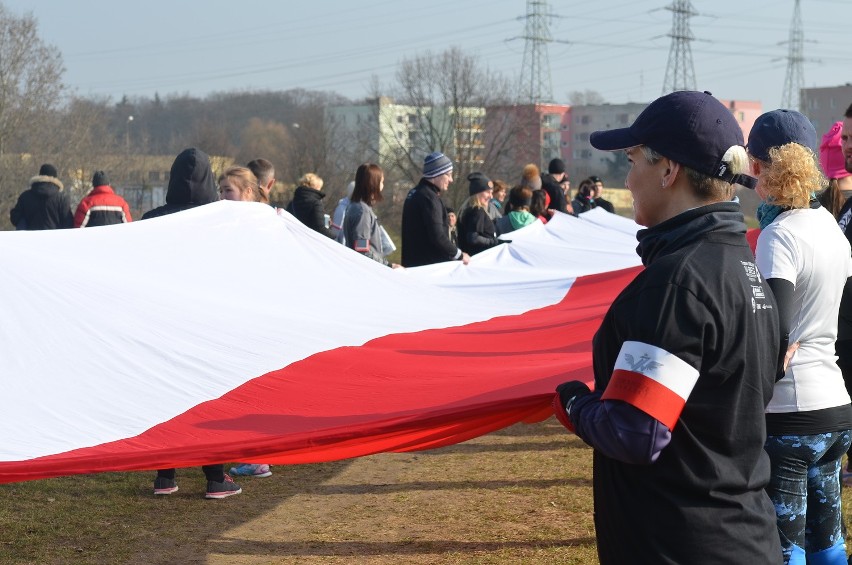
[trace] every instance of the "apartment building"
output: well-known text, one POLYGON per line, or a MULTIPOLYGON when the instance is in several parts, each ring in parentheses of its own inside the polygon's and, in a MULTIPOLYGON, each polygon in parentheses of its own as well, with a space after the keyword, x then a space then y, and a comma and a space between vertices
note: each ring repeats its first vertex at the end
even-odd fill
MULTIPOLYGON (((566 142, 563 152, 569 177, 574 183, 593 174, 602 177, 608 187, 622 186, 628 170, 629 165, 623 152, 607 152, 596 150, 591 146, 589 139, 592 132, 597 131, 629 127, 649 103, 627 103, 625 104, 604 104, 571 107, 567 121, 568 127, 564 130, 566 142)), ((729 100, 721 99, 736 119, 746 139, 756 119, 762 112, 762 104, 757 101, 729 100)))
POLYGON ((375 161, 388 170, 422 163, 425 156, 433 151, 442 151, 458 163, 464 163, 473 168, 481 166, 484 160, 484 133, 485 109, 478 107, 423 107, 398 104, 390 97, 380 97, 358 105, 334 106, 326 109, 326 121, 336 153, 347 156, 353 163, 375 161))
POLYGON ((801 94, 805 104, 805 114, 813 124, 819 136, 827 132, 836 121, 842 120, 845 112, 852 103, 852 83, 847 83, 841 86, 810 88, 803 88, 801 94))

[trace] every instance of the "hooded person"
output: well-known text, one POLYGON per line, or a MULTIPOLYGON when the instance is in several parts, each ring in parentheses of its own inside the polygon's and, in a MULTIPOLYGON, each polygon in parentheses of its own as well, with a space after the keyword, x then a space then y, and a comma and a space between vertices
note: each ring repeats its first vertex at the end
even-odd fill
POLYGON ((39 174, 30 179, 30 188, 23 192, 10 212, 10 220, 17 230, 42 230, 71 228, 75 224, 68 194, 64 189, 63 183, 57 178, 57 170, 53 165, 44 164, 40 167, 39 174))
POLYGON ((401 230, 402 240, 401 261, 404 268, 431 264, 447 261, 462 260, 466 265, 470 257, 450 241, 447 207, 440 195, 448 189, 453 180, 453 162, 441 152, 433 152, 424 158, 423 175, 418 184, 409 191, 403 205, 401 230))
POLYGON ((130 210, 126 201, 114 192, 106 172, 100 170, 93 173, 92 184, 92 189, 81 201, 76 210, 74 217, 74 227, 91 227, 126 223, 132 221, 130 210))
POLYGON ((210 163, 208 155, 199 148, 187 148, 177 155, 171 167, 169 181, 166 196, 166 204, 147 212, 142 216, 142 220, 175 213, 213 202, 218 200, 218 187, 210 163))
POLYGON ((754 262, 739 204, 731 201, 735 184, 751 184, 741 128, 727 106, 706 92, 678 91, 652 101, 629 127, 591 133, 590 144, 598 150, 625 150, 630 166, 625 183, 632 195, 636 222, 648 228, 637 232, 638 251, 644 267, 610 304, 592 341, 594 392, 585 384, 591 375, 558 385, 553 406, 558 420, 593 448, 593 493, 598 556, 601 565, 632 563, 681 563, 715 565, 720 563, 777 564, 783 559, 776 529, 775 509, 766 492, 770 477, 769 459, 764 449, 767 428, 764 412, 773 394, 778 359, 779 337, 777 304, 754 262))
MULTIPOLYGON (((151 210, 142 216, 142 220, 168 215, 186 210, 218 200, 218 190, 207 154, 197 148, 189 148, 182 151, 175 159, 171 167, 165 205, 151 210)), ((220 499, 242 493, 241 488, 225 473, 223 464, 202 465, 207 484, 205 499, 220 499)), ((176 480, 176 469, 158 469, 154 482, 153 491, 156 496, 168 496, 178 491, 176 480)))
POLYGON ((459 244, 462 250, 471 256, 502 243, 497 237, 494 223, 488 213, 488 207, 493 195, 493 184, 487 176, 480 172, 475 172, 468 175, 469 187, 469 205, 464 211, 459 221, 459 244))

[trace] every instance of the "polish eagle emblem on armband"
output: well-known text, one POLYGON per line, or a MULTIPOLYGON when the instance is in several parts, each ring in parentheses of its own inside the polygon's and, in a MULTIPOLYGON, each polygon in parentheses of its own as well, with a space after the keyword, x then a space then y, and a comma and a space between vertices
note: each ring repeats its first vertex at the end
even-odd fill
POLYGON ((653 370, 662 366, 662 364, 652 360, 648 354, 643 354, 637 361, 632 354, 625 353, 624 357, 631 370, 635 372, 642 373, 653 370))

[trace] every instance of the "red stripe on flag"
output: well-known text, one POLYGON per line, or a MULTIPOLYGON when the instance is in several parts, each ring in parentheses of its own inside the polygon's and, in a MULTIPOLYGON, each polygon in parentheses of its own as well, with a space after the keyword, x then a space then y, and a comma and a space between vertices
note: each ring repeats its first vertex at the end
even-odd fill
POLYGON ((591 381, 591 339, 615 296, 637 275, 638 268, 579 278, 561 303, 515 316, 506 316, 462 326, 380 337, 358 347, 345 347, 319 353, 252 380, 217 399, 205 402, 135 437, 20 462, 0 462, 0 483, 83 473, 182 467, 233 461, 291 464, 331 461, 383 452, 424 450, 454 444, 521 422, 541 421, 552 415, 551 402, 556 384, 569 380, 591 381))
POLYGON ((602 396, 602 400, 621 400, 632 405, 658 420, 672 431, 685 405, 685 400, 665 386, 650 378, 640 373, 616 369, 602 396))

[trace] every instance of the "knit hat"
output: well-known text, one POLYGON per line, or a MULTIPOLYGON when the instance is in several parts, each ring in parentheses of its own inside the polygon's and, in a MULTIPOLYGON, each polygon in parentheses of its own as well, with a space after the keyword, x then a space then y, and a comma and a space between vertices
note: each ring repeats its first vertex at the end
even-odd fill
POLYGON ((444 174, 449 173, 453 170, 453 162, 441 152, 435 152, 426 156, 424 162, 423 177, 429 179, 437 177, 444 174))
POLYGON ((110 186, 110 181, 107 175, 104 171, 100 170, 94 173, 92 180, 92 187, 105 186, 110 186))
POLYGON ((553 158, 550 162, 548 166, 548 172, 551 174, 558 174, 565 173, 566 169, 565 163, 562 159, 558 158, 553 158))
POLYGON ((58 177, 57 169, 53 165, 49 164, 42 164, 39 170, 39 175, 41 176, 58 177))
POLYGON ((527 187, 534 191, 541 189, 542 185, 539 168, 534 164, 530 163, 524 167, 521 180, 519 185, 527 187))
POLYGON ((823 135, 819 154, 820 164, 827 179, 839 179, 852 175, 852 172, 848 172, 845 168, 845 161, 841 145, 841 133, 843 122, 838 120, 830 129, 827 133, 823 135))
POLYGON ((493 187, 491 180, 481 172, 474 172, 467 176, 467 180, 470 182, 469 189, 469 193, 471 196, 488 190, 493 187))
POLYGON ((749 134, 747 148, 748 152, 757 159, 766 162, 770 162, 769 149, 791 143, 796 143, 815 152, 816 148, 816 132, 810 121, 802 114, 794 110, 779 109, 764 113, 757 118, 749 134))

